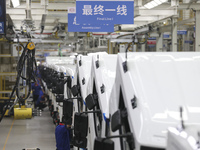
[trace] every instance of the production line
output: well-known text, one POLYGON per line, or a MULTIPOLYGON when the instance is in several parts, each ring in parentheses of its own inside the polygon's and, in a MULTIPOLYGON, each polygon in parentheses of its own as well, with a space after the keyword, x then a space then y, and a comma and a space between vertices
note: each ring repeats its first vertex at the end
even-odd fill
MULTIPOLYGON (((123 150, 127 149, 146 150, 178 150, 177 147, 182 147, 193 150, 198 147, 198 141, 199 137, 198 130, 200 129, 199 122, 199 113, 198 109, 200 104, 198 100, 199 94, 198 89, 200 88, 198 84, 199 82, 198 77, 200 73, 198 70, 200 56, 199 53, 127 53, 127 59, 125 53, 111 55, 104 53, 97 53, 86 56, 81 55, 77 56, 77 60, 76 68, 70 93, 73 95, 73 109, 71 125, 74 126, 74 137, 72 143, 75 147, 99 150, 103 148, 108 149, 116 149, 123 150)), ((63 71, 71 65, 60 66, 63 73, 66 74, 68 73, 63 71)), ((56 103, 52 103, 56 109, 58 107, 54 96, 50 98, 56 103)), ((58 112, 60 117, 63 116, 61 107, 58 112)), ((64 96, 65 99, 69 99, 72 97, 64 96)), ((65 92, 67 91, 65 86, 65 92)), ((51 96, 53 95, 49 92, 51 96)))
MULTIPOLYGON (((98 112, 89 114, 89 121, 90 119, 89 125, 90 135, 87 136, 91 139, 94 139, 101 136, 103 137, 107 136, 108 132, 108 128, 109 110, 109 105, 108 101, 110 96, 110 93, 114 83, 115 75, 115 71, 116 65, 117 55, 99 54, 95 55, 93 55, 92 64, 92 68, 90 80, 89 79, 88 95, 86 98, 86 105, 88 109, 88 110, 95 111, 100 111, 98 112), (95 131, 96 132, 91 132, 91 131, 95 131)), ((94 142, 89 142, 88 148, 91 149, 94 147, 94 142)))
POLYGON ((194 0, 69 0, 0 0, 0 150, 7 150, 200 150, 200 47, 200 0, 194 0))

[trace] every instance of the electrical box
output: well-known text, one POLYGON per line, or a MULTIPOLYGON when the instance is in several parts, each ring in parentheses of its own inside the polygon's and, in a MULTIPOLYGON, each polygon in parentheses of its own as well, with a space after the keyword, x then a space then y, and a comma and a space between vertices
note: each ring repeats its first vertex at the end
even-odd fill
POLYGON ((120 44, 119 52, 122 53, 124 53, 126 50, 126 48, 124 44, 120 44))
POLYGON ((14 57, 18 57, 18 53, 19 51, 19 55, 20 57, 23 51, 23 48, 20 44, 18 48, 18 44, 13 44, 12 47, 12 56, 14 57))

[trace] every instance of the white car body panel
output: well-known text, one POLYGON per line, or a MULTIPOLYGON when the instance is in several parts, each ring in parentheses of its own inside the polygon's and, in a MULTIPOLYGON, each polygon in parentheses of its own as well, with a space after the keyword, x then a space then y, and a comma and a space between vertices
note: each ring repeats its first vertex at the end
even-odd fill
MULTIPOLYGON (((179 107, 182 106, 184 110, 183 116, 186 124, 200 124, 200 111, 194 113, 194 109, 200 109, 200 103, 199 99, 200 95, 199 88, 200 90, 200 68, 199 70, 200 62, 200 53, 195 52, 179 53, 168 52, 166 53, 152 52, 150 53, 146 52, 144 53, 128 53, 127 65, 128 67, 128 72, 124 73, 122 64, 125 60, 125 54, 123 53, 118 54, 117 71, 115 84, 110 99, 110 114, 112 114, 118 110, 120 87, 121 87, 125 105, 128 112, 128 118, 131 131, 134 135, 136 147, 136 150, 140 150, 140 145, 157 148, 166 148, 167 134, 167 128, 171 126, 176 126, 180 121, 179 107), (133 110, 131 100, 135 95, 137 99, 137 107, 133 110)), ((113 139, 115 142, 115 148, 120 150, 120 144, 119 139, 113 139)), ((119 135, 118 131, 115 132, 111 132, 111 135, 119 135)))
MULTIPOLYGON (((71 64, 63 65, 59 64, 60 68, 60 72, 63 72, 65 76, 68 76, 72 79, 74 76, 76 66, 71 64)), ((62 121, 63 111, 63 107, 60 107, 64 104, 61 103, 63 102, 60 102, 59 105, 61 105, 61 106, 58 106, 59 111, 60 121, 62 121)), ((64 97, 65 99, 69 98, 67 94, 67 90, 69 90, 67 87, 67 82, 64 86, 64 97)))
POLYGON ((84 106, 83 111, 85 111, 85 99, 87 96, 88 95, 87 90, 89 80, 91 73, 92 57, 90 56, 79 56, 77 59, 78 71, 79 79, 78 79, 80 84, 81 94, 81 95, 83 99, 84 106), (81 60, 82 65, 80 67, 79 65, 79 61, 81 60), (82 80, 85 79, 85 84, 82 83, 82 80))
MULTIPOLYGON (((115 78, 116 65, 117 59, 117 55, 108 55, 105 53, 101 54, 103 55, 96 56, 98 55, 93 55, 92 62, 92 69, 90 79, 88 86, 88 95, 93 93, 93 84, 95 81, 96 90, 98 95, 99 103, 100 108, 102 112, 102 119, 103 119, 102 123, 101 136, 105 137, 106 124, 105 119, 106 117, 108 120, 109 116, 109 100, 110 94, 114 84, 115 78), (101 89, 100 88, 103 84, 105 87, 105 92, 103 93, 101 93, 101 89), (99 68, 96 68, 96 61, 99 60, 99 68)), ((88 142, 88 148, 89 150, 93 150, 94 146, 94 140, 96 137, 95 131, 93 114, 88 114, 89 118, 89 122, 90 134, 87 138, 91 140, 88 142)))
POLYGON ((181 130, 177 128, 172 127, 168 128, 168 135, 167 146, 166 150, 198 150, 200 149, 200 145, 199 140, 198 133, 200 130, 200 126, 197 126, 193 125, 191 126, 185 126, 187 127, 183 130, 181 130))

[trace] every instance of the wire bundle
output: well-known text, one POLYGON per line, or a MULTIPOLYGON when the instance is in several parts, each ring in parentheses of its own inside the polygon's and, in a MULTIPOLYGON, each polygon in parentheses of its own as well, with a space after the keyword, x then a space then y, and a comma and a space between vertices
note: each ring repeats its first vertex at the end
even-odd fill
POLYGON ((36 81, 37 65, 36 66, 35 53, 35 46, 33 49, 27 48, 30 46, 31 42, 28 42, 26 46, 25 47, 21 44, 19 44, 23 47, 23 51, 21 56, 18 62, 17 67, 17 77, 14 88, 13 89, 8 102, 7 103, 4 111, 1 116, 0 121, 1 122, 10 103, 11 99, 16 91, 17 100, 18 98, 19 102, 23 102, 30 96, 31 90, 31 82, 32 80, 36 81), (19 95, 20 90, 19 86, 20 82, 20 78, 21 79, 25 80, 27 85, 28 85, 28 93, 26 97, 24 98, 19 95), (23 70, 26 70, 25 77, 23 75, 23 70), (35 69, 35 73, 34 71, 35 69))

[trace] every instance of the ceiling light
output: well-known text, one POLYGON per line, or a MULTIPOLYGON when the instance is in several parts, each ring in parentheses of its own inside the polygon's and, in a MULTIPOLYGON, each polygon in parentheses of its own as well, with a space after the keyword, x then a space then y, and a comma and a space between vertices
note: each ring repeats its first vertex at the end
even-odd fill
POLYGON ((149 9, 153 8, 154 6, 150 3, 148 3, 143 6, 149 9))
POLYGON ((163 3, 159 0, 154 0, 154 2, 155 2, 159 5, 163 3))
POLYGON ((159 0, 163 3, 164 3, 168 1, 169 0, 159 0))
POLYGON ((151 1, 143 6, 146 7, 148 9, 149 9, 153 8, 159 5, 168 1, 169 0, 155 0, 151 1))
POLYGON ((14 8, 19 6, 20 5, 20 1, 18 0, 12 0, 12 3, 14 8))
POLYGON ((151 4, 155 7, 159 5, 155 2, 153 1, 152 1, 149 3, 151 4))

